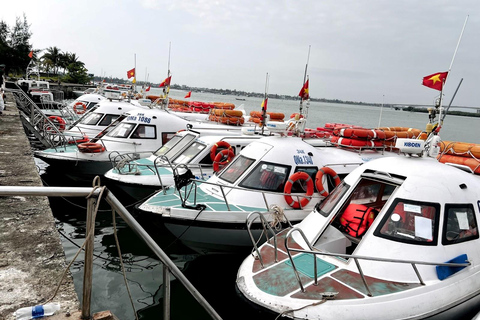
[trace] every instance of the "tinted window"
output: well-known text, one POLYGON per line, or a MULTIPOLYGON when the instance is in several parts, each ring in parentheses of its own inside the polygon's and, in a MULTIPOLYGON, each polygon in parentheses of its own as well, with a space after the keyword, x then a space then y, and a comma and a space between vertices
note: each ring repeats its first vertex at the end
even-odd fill
POLYGON ((119 117, 119 115, 111 114, 106 114, 104 118, 103 118, 99 124, 99 125, 103 126, 107 126, 109 125, 115 120, 119 117))
POLYGON ((271 191, 283 192, 284 186, 287 180, 289 171, 290 171, 290 166, 282 165, 274 163, 260 162, 248 175, 240 184, 240 186, 252 189, 271 191))
POLYGON ((80 122, 82 124, 89 125, 93 125, 97 124, 97 123, 103 115, 104 114, 96 113, 89 113, 91 114, 87 114, 80 122))
POLYGON ((442 239, 442 243, 446 245, 458 243, 479 238, 478 233, 477 224, 473 207, 471 204, 447 204, 445 208, 445 215, 442 239))
POLYGON ((255 161, 254 159, 247 158, 241 155, 240 155, 234 159, 230 166, 225 167, 221 172, 219 178, 231 183, 235 182, 255 161))
POLYGON ((130 138, 137 139, 155 139, 156 137, 155 125, 149 125, 139 124, 135 129, 132 134, 130 138))
POLYGON ((396 241, 424 245, 436 245, 438 234, 438 220, 440 208, 440 204, 422 202, 403 199, 396 199, 391 206, 385 215, 375 233, 375 235, 396 241))
POLYGON ((107 136, 121 138, 126 138, 131 132, 135 126, 135 124, 131 123, 120 123, 119 125, 115 127, 112 131, 107 134, 107 136))

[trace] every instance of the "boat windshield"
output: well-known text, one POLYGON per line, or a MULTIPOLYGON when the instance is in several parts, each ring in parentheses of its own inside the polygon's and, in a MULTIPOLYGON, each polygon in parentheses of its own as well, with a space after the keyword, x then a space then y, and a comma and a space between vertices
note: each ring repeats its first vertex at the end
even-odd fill
POLYGON ((96 125, 102 117, 104 115, 101 113, 89 113, 91 114, 87 114, 80 122, 81 124, 88 125, 96 125))
POLYGON ((170 139, 170 140, 154 153, 157 156, 163 155, 170 159, 174 159, 178 153, 191 143, 197 136, 191 134, 187 134, 183 136, 176 135, 170 139))
POLYGON ((118 125, 111 131, 106 135, 110 137, 120 138, 124 138, 128 137, 132 130, 134 129, 135 125, 134 123, 122 123, 118 125))
POLYGON ((239 185, 246 188, 253 189, 261 190, 278 192, 282 192, 287 178, 290 170, 290 166, 274 163, 260 162, 247 176, 239 185))
POLYGON ((329 196, 317 205, 316 210, 318 212, 324 216, 326 217, 331 213, 333 209, 342 197, 347 191, 350 187, 350 186, 343 181, 328 195, 329 196))
POLYGON ((177 156, 173 161, 173 163, 178 164, 182 163, 183 164, 187 164, 194 158, 203 150, 207 147, 206 146, 205 144, 200 143, 197 141, 192 144, 177 156))
POLYGON ((255 159, 251 159, 246 157, 242 155, 240 155, 234 159, 230 166, 224 168, 219 176, 219 178, 231 183, 234 183, 242 174, 246 172, 249 168, 255 161, 255 159))

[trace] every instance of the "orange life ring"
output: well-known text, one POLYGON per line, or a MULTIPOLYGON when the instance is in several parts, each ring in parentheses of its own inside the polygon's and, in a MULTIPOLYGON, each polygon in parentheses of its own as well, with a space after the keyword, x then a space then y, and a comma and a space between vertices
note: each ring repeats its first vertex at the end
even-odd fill
POLYGON ((370 140, 376 139, 383 140, 387 137, 384 131, 375 129, 371 129, 349 128, 341 128, 343 129, 338 129, 334 130, 334 134, 338 136, 349 138, 354 138, 354 139, 358 138, 370 140))
POLYGON ((209 120, 216 122, 218 122, 229 125, 243 125, 244 123, 244 118, 242 117, 227 117, 217 116, 213 114, 210 114, 209 116, 209 120))
POLYGON ((231 146, 228 142, 224 141, 219 141, 212 146, 210 153, 210 157, 212 161, 215 161, 215 159, 217 155, 217 150, 218 148, 222 148, 230 150, 234 151, 233 150, 231 146))
POLYGON ((480 173, 480 161, 474 158, 444 154, 438 157, 438 161, 442 163, 450 163, 457 164, 469 167, 475 174, 479 175, 480 173))
MULTIPOLYGON (((58 116, 49 116, 48 119, 56 126, 59 131, 64 131, 66 128, 66 121, 62 118, 58 116)), ((46 120, 45 122, 45 130, 48 132, 53 132, 54 130, 46 120)))
POLYGON ((304 116, 298 113, 292 113, 290 116, 291 119, 295 118, 295 116, 296 118, 298 114, 299 119, 304 118, 304 116))
POLYGON ((284 198, 288 205, 295 209, 302 208, 308 204, 310 200, 309 198, 302 198, 299 202, 294 200, 290 194, 294 183, 299 180, 304 180, 307 184, 307 189, 306 196, 309 197, 313 195, 314 189, 314 185, 313 181, 309 175, 305 172, 299 171, 290 176, 284 187, 284 198))
POLYGON ((82 138, 78 139, 72 139, 67 142, 70 144, 79 144, 84 143, 89 141, 89 140, 88 136, 84 135, 82 138))
POLYGON ((237 110, 219 109, 211 109, 211 113, 217 115, 217 116, 230 117, 241 117, 243 116, 243 112, 241 110, 237 110))
POLYGON ((373 148, 376 147, 382 147, 385 145, 383 140, 369 140, 353 139, 340 137, 336 136, 332 136, 330 141, 337 144, 341 146, 358 148, 365 147, 373 148))
POLYGON ((86 112, 87 108, 86 104, 80 101, 78 101, 73 105, 73 109, 76 114, 84 114, 86 112))
POLYGON ((96 143, 86 142, 87 143, 82 143, 77 146, 79 151, 83 153, 100 153, 105 151, 105 147, 101 144, 100 143, 96 143))
POLYGON ((235 155, 231 149, 225 149, 221 151, 215 156, 215 158, 213 164, 213 171, 215 172, 219 171, 220 167, 220 165, 224 166, 225 165, 233 159, 235 155), (221 161, 226 155, 227 159, 223 161, 221 161))
POLYGON ((321 195, 325 197, 328 196, 329 192, 325 190, 322 180, 323 180, 323 176, 326 174, 330 176, 334 179, 335 186, 339 185, 341 181, 341 180, 336 172, 332 169, 328 167, 323 167, 318 170, 318 171, 315 177, 315 185, 317 189, 317 190, 320 194, 321 195))

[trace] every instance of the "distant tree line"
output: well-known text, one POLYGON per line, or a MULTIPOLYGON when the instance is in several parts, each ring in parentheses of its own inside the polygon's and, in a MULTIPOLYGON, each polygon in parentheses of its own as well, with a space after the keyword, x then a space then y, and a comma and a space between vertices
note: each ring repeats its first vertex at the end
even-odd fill
POLYGON ((30 43, 31 35, 30 26, 24 13, 23 19, 17 17, 14 27, 9 27, 4 20, 0 21, 0 64, 5 64, 5 74, 15 76, 25 74, 27 68, 30 62, 35 63, 39 73, 46 74, 48 78, 63 82, 84 84, 91 81, 84 64, 75 53, 63 52, 56 46, 50 47, 46 49, 34 49, 30 43))

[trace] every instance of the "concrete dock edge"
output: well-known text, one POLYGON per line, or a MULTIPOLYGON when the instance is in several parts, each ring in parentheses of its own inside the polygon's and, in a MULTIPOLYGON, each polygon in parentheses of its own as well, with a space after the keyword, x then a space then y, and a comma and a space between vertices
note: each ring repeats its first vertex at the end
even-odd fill
MULTIPOLYGON (((8 320, 15 319, 13 312, 22 307, 44 304, 47 300, 51 298, 67 265, 59 234, 55 226, 55 221, 47 197, 14 197, 0 197, 0 320, 8 320)), ((35 163, 29 142, 26 136, 12 95, 7 92, 6 109, 0 117, 0 186, 43 186, 35 163)), ((79 303, 70 272, 68 273, 53 301, 61 304, 61 313, 51 319, 75 318, 74 314, 78 313, 79 303)))

